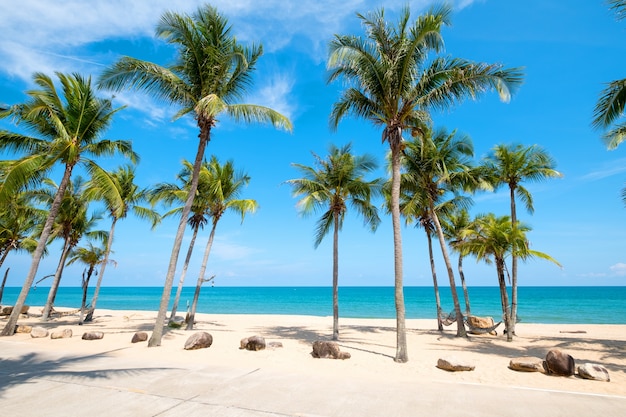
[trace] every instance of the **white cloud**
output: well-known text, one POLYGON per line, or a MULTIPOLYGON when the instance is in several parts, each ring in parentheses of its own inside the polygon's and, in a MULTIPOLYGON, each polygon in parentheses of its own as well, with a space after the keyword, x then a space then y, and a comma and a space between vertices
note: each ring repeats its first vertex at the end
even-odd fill
POLYGON ((613 265, 609 268, 613 276, 626 276, 626 263, 618 263, 614 265, 613 265))
POLYGON ((290 94, 294 85, 294 80, 285 74, 275 73, 273 77, 267 81, 265 85, 260 86, 255 94, 245 101, 252 104, 256 104, 268 107, 281 113, 292 120, 294 114, 297 109, 290 98, 290 94))

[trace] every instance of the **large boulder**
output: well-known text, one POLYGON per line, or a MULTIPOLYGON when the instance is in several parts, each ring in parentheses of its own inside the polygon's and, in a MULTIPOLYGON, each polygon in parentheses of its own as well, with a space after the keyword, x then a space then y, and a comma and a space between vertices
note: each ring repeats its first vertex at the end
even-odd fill
MULTIPOLYGON (((490 317, 468 316, 466 319, 469 326, 468 333, 477 334, 484 334, 485 332, 472 331, 472 328, 481 329, 488 329, 495 325, 494 318, 490 317)), ((497 334, 494 330, 489 333, 495 335, 497 334)))
POLYGON ((104 333, 100 331, 91 331, 89 332, 85 332, 82 336, 82 340, 98 340, 103 339, 104 335, 104 333))
POLYGON ((145 332, 139 331, 134 334, 131 340, 131 343, 135 343, 147 341, 148 339, 148 334, 145 332))
POLYGON ((548 352, 546 356, 545 362, 547 371, 548 374, 558 376, 570 376, 574 375, 575 371, 575 362, 573 357, 557 349, 553 349, 548 352))
MULTIPOLYGON (((0 316, 6 316, 11 315, 12 312, 14 307, 12 306, 4 306, 0 311, 0 316)), ((27 314, 29 309, 29 305, 23 305, 21 309, 20 314, 27 314)))
POLYGON ((255 335, 247 338, 242 339, 240 342, 240 349, 243 349, 251 351, 255 351, 264 350, 266 347, 266 343, 264 338, 260 336, 255 335))
POLYGON ((207 348, 211 346, 213 341, 212 335, 206 332, 197 332, 190 336, 187 340, 184 346, 184 350, 193 350, 207 348))
POLYGON ((313 343, 313 349, 311 355, 315 358, 338 359, 348 359, 352 356, 347 352, 341 352, 339 345, 335 342, 318 340, 313 343))
POLYGON ((511 359, 509 364, 509 368, 516 371, 525 372, 540 372, 545 373, 544 363, 543 359, 534 357, 520 357, 511 359))
POLYGON ((452 372, 465 371, 472 371, 475 369, 475 365, 468 363, 470 362, 463 361, 455 357, 447 357, 438 359, 437 366, 440 369, 452 372))
POLYGON ((31 329, 30 334, 32 338, 43 338, 48 337, 49 332, 46 328, 38 326, 36 326, 31 329))
POLYGON ((50 336, 51 336, 51 339, 71 338, 73 334, 71 329, 67 328, 66 329, 58 330, 53 331, 50 336))
POLYGON ((585 379, 602 381, 609 382, 610 378, 608 370, 602 365, 589 363, 582 364, 578 368, 578 374, 581 378, 585 379))

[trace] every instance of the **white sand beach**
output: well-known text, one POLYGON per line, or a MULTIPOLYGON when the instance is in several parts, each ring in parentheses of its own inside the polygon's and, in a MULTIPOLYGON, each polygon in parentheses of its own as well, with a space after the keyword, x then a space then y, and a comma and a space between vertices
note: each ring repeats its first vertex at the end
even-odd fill
MULTIPOLYGON (((346 411, 340 413, 312 400, 316 398, 342 398, 344 390, 356 405, 376 401, 368 407, 374 414, 377 406, 384 410, 386 401, 396 403, 392 387, 403 387, 415 402, 430 387, 447 387, 436 400, 444 404, 461 394, 469 406, 474 401, 481 402, 480 395, 469 394, 478 386, 496 394, 490 404, 478 407, 482 411, 462 415, 493 415, 505 405, 519 410, 507 415, 534 415, 533 406, 506 399, 506 390, 512 390, 518 399, 521 392, 553 393, 551 402, 562 393, 586 404, 602 399, 604 415, 621 415, 626 408, 626 325, 517 324, 517 338, 507 343, 500 326, 499 336, 473 335, 466 339, 455 337, 454 325, 439 333, 434 320, 407 320, 409 363, 394 363, 396 340, 394 319, 340 319, 340 348, 352 355, 348 360, 315 359, 311 356, 312 344, 317 339, 331 340, 332 317, 270 315, 218 315, 198 314, 194 331, 168 329, 160 347, 148 348, 147 342, 131 343, 132 335, 138 331, 151 332, 157 312, 98 310, 92 323, 78 327, 76 316, 59 317, 44 323, 35 317, 20 319, 19 324, 47 327, 49 331, 70 328, 74 335, 68 339, 32 338, 29 333, 0 338, 1 407, 11 415, 19 410, 22 415, 57 415, 64 407, 50 408, 50 413, 34 414, 24 413, 24 401, 29 394, 34 399, 41 392, 36 386, 45 381, 65 384, 68 378, 72 385, 120 387, 116 392, 152 395, 162 399, 169 397, 153 385, 161 378, 169 381, 169 390, 193 391, 183 380, 195 374, 203 383, 194 379, 193 387, 210 386, 222 377, 222 389, 237 375, 272 375, 270 386, 280 387, 281 377, 311 385, 301 391, 294 387, 294 398, 284 387, 280 389, 280 408, 275 397, 266 411, 262 404, 242 406, 251 413, 229 414, 222 412, 208 415, 360 415, 381 415, 346 411), (602 382, 583 379, 577 376, 561 377, 514 371, 508 368, 510 359, 525 356, 544 358, 547 352, 555 348, 571 355, 578 365, 585 363, 601 364, 609 370, 611 382, 602 382), (240 339, 253 335, 263 336, 268 342, 281 342, 283 347, 254 351, 239 350, 240 339), (196 331, 207 331, 214 337, 212 347, 188 352, 183 347, 188 337, 196 331), (455 357, 474 365, 476 370, 464 372, 447 372, 436 367, 438 358, 455 357), (103 331, 104 339, 89 341, 80 339, 86 331, 103 331), (311 398, 312 404, 299 404, 298 408, 276 411, 302 397, 311 398), (337 384, 339 391, 333 391, 332 384, 337 384)), ((257 387, 250 392, 242 391, 231 406, 236 408, 258 396, 269 399, 273 396, 257 387)), ((88 407, 87 401, 68 392, 62 399, 76 406, 88 407)), ((120 415, 182 415, 183 409, 167 414, 158 414, 161 406, 145 414, 137 413, 120 415)), ((245 384, 231 382, 230 389, 244 389, 245 384)), ((393 415, 418 415, 398 409, 393 415)), ((543 415, 561 415, 544 410, 543 415)), ((286 386, 294 386, 285 380, 286 386)))

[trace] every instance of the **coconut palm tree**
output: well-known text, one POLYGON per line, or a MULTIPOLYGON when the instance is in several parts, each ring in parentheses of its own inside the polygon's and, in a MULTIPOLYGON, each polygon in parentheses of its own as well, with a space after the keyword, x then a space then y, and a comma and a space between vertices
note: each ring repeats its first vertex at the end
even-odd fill
POLYGON ((403 148, 403 132, 408 131, 419 136, 420 129, 429 118, 429 111, 436 109, 446 109, 465 98, 473 98, 488 90, 497 90, 503 100, 508 100, 512 89, 521 83, 522 75, 520 69, 504 69, 501 65, 477 63, 458 58, 442 57, 429 58, 444 50, 441 29, 449 24, 451 8, 447 6, 431 8, 428 12, 411 22, 409 8, 403 10, 396 25, 388 24, 383 9, 367 15, 357 15, 365 27, 366 37, 347 35, 336 35, 330 45, 328 67, 330 71, 329 83, 342 78, 348 85, 332 108, 330 119, 331 126, 335 129, 344 117, 351 115, 368 120, 376 126, 382 127, 382 140, 388 142, 391 150, 392 181, 391 194, 391 206, 394 242, 394 277, 397 324, 397 346, 395 362, 408 362, 403 286, 401 225, 399 204, 401 152, 403 148))
POLYGON ((102 282, 107 265, 110 263, 108 259, 112 249, 115 229, 118 221, 127 217, 128 213, 131 212, 141 219, 147 219, 151 221, 153 228, 160 220, 160 216, 153 209, 140 205, 147 200, 147 190, 139 188, 135 183, 135 171, 133 166, 125 165, 112 172, 101 170, 95 171, 91 179, 86 185, 85 193, 90 199, 103 201, 111 219, 111 224, 106 244, 103 261, 99 263, 100 271, 86 320, 91 321, 96 307, 102 282))
POLYGON ((369 227, 372 232, 376 230, 380 222, 376 207, 371 204, 371 197, 379 194, 381 187, 381 179, 366 181, 364 176, 376 169, 377 165, 374 158, 369 155, 356 156, 351 153, 351 143, 339 148, 334 145, 329 145, 329 154, 327 158, 323 158, 313 153, 315 163, 314 167, 298 164, 292 164, 304 177, 287 181, 293 188, 294 197, 302 197, 298 203, 301 213, 307 215, 320 210, 324 212, 317 223, 314 245, 317 248, 325 236, 333 229, 333 340, 339 340, 338 310, 338 282, 339 272, 338 238, 349 205, 363 217, 365 225, 369 227))
POLYGON ((560 266, 558 262, 547 254, 530 249, 526 234, 530 229, 527 225, 518 222, 515 227, 509 216, 496 217, 493 213, 477 217, 470 227, 465 230, 464 235, 465 241, 459 249, 465 254, 472 254, 478 259, 488 263, 495 262, 501 299, 502 310, 507 336, 507 341, 513 341, 513 330, 512 326, 513 320, 510 310, 505 277, 505 258, 509 256, 514 255, 524 260, 536 257, 548 260, 560 266))
POLYGON ((242 223, 247 213, 255 213, 259 203, 252 199, 240 199, 239 197, 244 187, 248 185, 250 177, 243 172, 235 171, 233 161, 228 161, 222 165, 216 157, 212 156, 206 167, 200 171, 200 176, 204 177, 201 182, 207 185, 206 194, 198 195, 198 199, 206 201, 211 219, 211 232, 205 249, 192 303, 187 322, 187 330, 192 330, 194 322, 201 286, 206 281, 205 276, 206 267, 214 239, 217 224, 225 213, 230 211, 240 214, 242 223))
POLYGON ((239 122, 270 122, 273 126, 291 130, 291 123, 286 117, 267 107, 248 104, 237 104, 243 97, 252 81, 252 75, 257 61, 262 54, 262 48, 259 44, 246 47, 237 42, 226 19, 212 6, 201 6, 192 15, 164 12, 156 29, 156 36, 177 48, 177 62, 167 67, 125 56, 103 73, 100 79, 100 87, 119 91, 128 87, 138 89, 166 102, 181 107, 175 118, 192 115, 195 119, 200 132, 191 184, 174 242, 165 280, 162 298, 154 329, 148 346, 160 346, 170 295, 186 224, 196 192, 198 176, 212 129, 217 124, 219 116, 228 116, 239 122))
MULTIPOLYGON (((480 168, 487 182, 496 189, 501 186, 508 186, 510 197, 510 217, 514 227, 517 223, 516 196, 523 202, 528 212, 532 214, 534 211, 532 195, 521 183, 542 181, 549 178, 557 178, 563 175, 554 169, 556 164, 552 157, 542 148, 538 145, 524 146, 520 144, 514 145, 501 144, 494 147, 491 153, 484 159, 480 168)), ((517 315, 518 295, 518 259, 514 250, 511 262, 512 277, 511 302, 512 331, 514 332, 517 315)))
POLYGON ((457 194, 460 190, 474 188, 478 182, 475 178, 472 168, 473 146, 469 136, 457 134, 454 130, 451 134, 444 129, 440 129, 434 132, 426 130, 422 137, 406 143, 404 151, 403 165, 405 169, 402 180, 405 189, 403 193, 409 194, 411 190, 416 190, 414 194, 425 192, 425 203, 439 241, 449 280, 451 293, 457 320, 457 336, 466 336, 462 313, 460 308, 454 275, 439 215, 442 210, 438 207, 446 197, 451 194, 455 197, 448 203, 448 207, 455 205, 465 207, 471 203, 470 199, 457 194))
POLYGON ((470 225, 471 221, 469 213, 466 208, 461 208, 446 213, 440 219, 441 224, 443 229, 444 235, 449 244, 450 248, 454 251, 458 253, 458 264, 457 268, 464 293, 466 309, 466 315, 471 316, 471 311, 469 294, 463 269, 463 259, 464 257, 461 251, 459 250, 464 242, 464 235, 465 231, 470 225))
POLYGON ((95 246, 91 241, 84 247, 76 247, 71 251, 66 264, 68 266, 76 262, 80 262, 85 265, 85 269, 83 272, 81 285, 83 292, 81 302, 81 306, 79 320, 79 325, 82 325, 84 321, 83 319, 86 308, 86 302, 89 283, 93 274, 98 274, 96 267, 106 262, 116 265, 116 261, 109 259, 105 248, 95 246))
POLYGON ((23 126, 25 130, 40 137, 14 132, 0 130, 0 148, 15 152, 23 156, 7 165, 4 169, 4 180, 0 186, 0 202, 6 202, 9 196, 19 192, 27 185, 31 185, 46 177, 52 168, 60 163, 63 167, 63 175, 45 221, 36 249, 33 253, 32 262, 13 311, 0 335, 6 336, 14 334, 17 321, 35 277, 63 197, 74 169, 78 165, 85 166, 90 173, 98 166, 93 158, 120 154, 135 161, 139 158, 132 150, 131 142, 102 139, 103 134, 119 109, 114 109, 111 100, 99 98, 92 87, 91 80, 78 74, 67 75, 56 73, 62 87, 57 89, 51 77, 37 72, 33 77, 37 88, 26 92, 29 98, 25 103, 12 106, 0 113, 0 117, 12 117, 16 124, 23 126))

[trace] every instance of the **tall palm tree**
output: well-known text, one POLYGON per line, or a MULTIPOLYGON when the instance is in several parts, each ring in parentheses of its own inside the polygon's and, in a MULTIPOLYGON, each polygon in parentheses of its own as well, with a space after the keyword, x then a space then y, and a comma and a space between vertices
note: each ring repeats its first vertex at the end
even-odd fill
POLYGON ((125 165, 112 172, 108 172, 104 170, 97 170, 87 184, 85 193, 90 199, 103 201, 111 219, 111 224, 107 239, 103 260, 100 264, 100 271, 86 320, 91 322, 97 303, 102 281, 104 277, 106 266, 110 263, 108 259, 112 249, 115 229, 118 221, 127 217, 128 213, 131 212, 141 219, 147 219, 151 221, 153 228, 160 220, 159 216, 153 209, 140 205, 147 200, 147 190, 139 188, 135 183, 135 172, 133 166, 125 165))
POLYGON ((188 217, 195 197, 199 173, 205 150, 210 138, 212 128, 217 124, 219 116, 226 115, 240 122, 269 122, 274 126, 291 130, 291 123, 286 117, 267 107, 248 104, 237 104, 251 84, 256 63, 262 52, 261 45, 242 46, 233 35, 226 19, 210 6, 202 6, 192 15, 164 12, 156 29, 156 36, 177 48, 177 62, 167 67, 125 56, 103 73, 100 80, 100 87, 117 90, 129 87, 141 90, 168 103, 180 106, 176 118, 191 114, 195 119, 200 132, 189 194, 177 230, 165 280, 162 298, 154 329, 148 346, 160 346, 162 337, 165 318, 179 254, 188 217))
POLYGON ((15 308, 0 335, 5 336, 14 334, 17 321, 35 277, 63 197, 75 166, 83 165, 91 172, 98 167, 94 159, 90 159, 116 155, 118 152, 136 162, 137 156, 132 150, 131 142, 108 140, 101 137, 111 122, 114 115, 119 109, 114 109, 111 100, 99 98, 92 87, 91 80, 78 74, 68 75, 57 73, 61 86, 60 91, 49 76, 37 72, 33 78, 38 88, 27 92, 29 98, 25 103, 12 106, 0 113, 0 117, 12 117, 15 122, 39 137, 29 136, 18 132, 0 131, 0 148, 9 150, 24 156, 8 165, 5 169, 4 180, 0 186, 0 202, 6 202, 9 196, 18 192, 28 185, 32 185, 46 176, 53 167, 60 163, 63 167, 63 175, 52 203, 36 248, 33 254, 31 266, 15 304, 15 308))
POLYGON ((482 260, 488 263, 495 262, 501 299, 502 311, 507 334, 507 341, 513 341, 513 318, 508 307, 509 304, 505 276, 505 257, 513 255, 525 260, 533 257, 537 257, 551 261, 560 266, 558 262, 547 254, 530 249, 526 234, 531 229, 523 223, 518 223, 515 227, 509 216, 496 217, 493 213, 483 216, 479 216, 464 233, 466 240, 459 249, 465 254, 473 254, 478 260, 482 260))
POLYGON ((365 181, 364 176, 376 169, 377 165, 374 158, 369 155, 356 156, 351 153, 351 143, 340 148, 330 144, 329 155, 325 159, 313 153, 315 163, 314 167, 298 164, 291 164, 302 173, 303 178, 287 180, 292 185, 294 197, 302 197, 298 203, 302 214, 307 215, 322 209, 323 213, 317 223, 314 246, 317 248, 325 236, 333 229, 333 340, 338 340, 339 336, 338 314, 338 280, 339 272, 338 238, 349 204, 363 217, 365 225, 369 226, 371 231, 375 231, 380 222, 376 207, 371 204, 371 197, 380 193, 381 183, 380 179, 365 181))
POLYGON ((349 35, 336 35, 330 45, 328 67, 330 71, 329 82, 342 78, 349 84, 333 107, 330 118, 331 126, 335 128, 345 116, 350 115, 365 119, 382 128, 382 140, 388 142, 391 150, 392 172, 391 206, 394 242, 395 298, 397 322, 397 346, 395 362, 408 362, 403 286, 401 225, 399 205, 400 187, 400 164, 404 130, 419 136, 421 126, 429 119, 429 111, 436 109, 447 109, 453 104, 465 98, 473 98, 488 90, 496 89, 504 101, 509 99, 511 90, 521 82, 522 74, 519 69, 503 69, 501 65, 477 63, 457 58, 439 57, 429 60, 429 54, 437 54, 443 50, 442 27, 448 25, 451 12, 450 6, 434 7, 411 23, 409 8, 403 10, 396 25, 388 24, 383 8, 366 16, 357 14, 365 28, 366 38, 349 35))
MULTIPOLYGON (((484 159, 480 170, 484 173, 486 181, 496 188, 500 186, 508 186, 510 197, 510 217, 514 228, 517 224, 516 195, 523 202, 528 212, 532 214, 534 211, 532 195, 526 188, 521 185, 522 182, 536 182, 551 178, 557 178, 563 175, 554 169, 556 164, 552 157, 542 148, 538 145, 524 146, 520 144, 514 145, 501 144, 494 147, 491 153, 484 159)), ((518 258, 514 250, 511 262, 512 276, 511 303, 512 331, 514 332, 517 315, 518 297, 518 258)))
POLYGON ((200 181, 207 185, 206 194, 198 195, 198 199, 206 201, 212 225, 210 235, 205 249, 201 266, 187 323, 187 330, 191 330, 193 327, 201 286, 205 281, 205 273, 218 222, 226 212, 230 211, 240 214, 242 223, 247 213, 255 213, 259 203, 252 199, 240 199, 239 197, 244 187, 248 185, 250 178, 247 174, 235 170, 233 162, 229 161, 222 165, 216 157, 212 156, 206 168, 201 170, 200 176, 207 176, 200 181))
POLYGON ((470 299, 463 268, 463 255, 460 248, 464 242, 464 234, 466 229, 470 226, 471 222, 469 212, 465 208, 449 211, 440 219, 444 234, 444 235, 452 250, 458 253, 458 264, 457 268, 464 293, 466 309, 466 315, 470 316, 471 314, 470 299))
POLYGON ((411 190, 417 190, 418 196, 422 189, 425 193, 425 203, 439 241, 448 276, 451 293, 457 320, 457 336, 464 337, 466 333, 456 287, 455 278, 439 216, 441 210, 436 207, 442 203, 443 198, 453 193, 454 197, 448 205, 468 206, 470 202, 469 198, 458 195, 461 190, 473 188, 477 184, 472 168, 473 146, 469 136, 457 134, 454 130, 451 134, 442 128, 434 132, 426 130, 421 137, 405 144, 403 164, 405 171, 402 181, 405 189, 402 193, 407 193, 411 190))
MULTIPOLYGON (((171 311, 169 320, 174 319, 177 311, 185 279, 199 230, 203 228, 208 223, 210 216, 210 208, 209 201, 202 197, 208 195, 210 185, 205 181, 209 179, 209 175, 202 175, 208 172, 209 168, 208 162, 204 161, 200 172, 196 194, 187 223, 191 227, 193 232, 182 269, 171 311)), ((188 191, 190 187, 193 170, 193 165, 187 161, 183 161, 183 168, 177 177, 181 184, 164 183, 158 184, 150 191, 150 199, 153 204, 160 202, 168 206, 178 202, 183 205, 175 207, 164 214, 163 218, 175 215, 180 215, 184 209, 184 204, 188 197, 188 191)))

